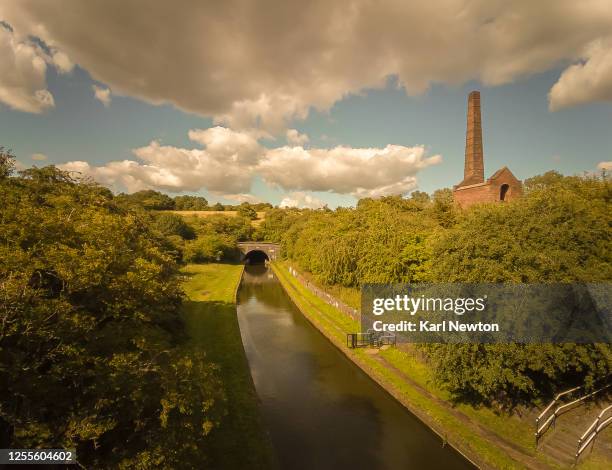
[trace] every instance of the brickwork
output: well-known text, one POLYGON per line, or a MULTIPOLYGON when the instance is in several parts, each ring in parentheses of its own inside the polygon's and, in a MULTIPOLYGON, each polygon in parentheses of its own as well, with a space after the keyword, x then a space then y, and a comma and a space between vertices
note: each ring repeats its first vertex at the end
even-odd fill
POLYGON ((261 242, 240 242, 237 244, 241 254, 241 261, 243 261, 250 252, 255 251, 260 251, 266 254, 271 261, 276 260, 280 253, 280 245, 275 243, 261 242))
POLYGON ((484 182, 484 170, 481 115, 480 94, 478 91, 472 91, 468 97, 467 125, 466 134, 465 156, 464 179, 461 185, 469 185, 484 182))
POLYGON ((522 196, 522 184, 506 166, 500 169, 485 181, 484 176, 484 162, 482 138, 480 92, 474 91, 469 94, 468 101, 467 123, 465 157, 464 178, 459 184, 454 187, 453 194, 455 203, 464 208, 476 203, 499 202, 509 201, 522 196))

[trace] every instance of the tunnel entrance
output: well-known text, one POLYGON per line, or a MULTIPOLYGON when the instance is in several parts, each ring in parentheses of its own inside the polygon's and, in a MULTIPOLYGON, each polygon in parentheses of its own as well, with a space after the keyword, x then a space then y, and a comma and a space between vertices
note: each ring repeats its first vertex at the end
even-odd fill
POLYGON ((258 250, 252 250, 247 253, 244 258, 245 264, 253 265, 256 264, 265 264, 269 259, 268 255, 264 251, 258 250))

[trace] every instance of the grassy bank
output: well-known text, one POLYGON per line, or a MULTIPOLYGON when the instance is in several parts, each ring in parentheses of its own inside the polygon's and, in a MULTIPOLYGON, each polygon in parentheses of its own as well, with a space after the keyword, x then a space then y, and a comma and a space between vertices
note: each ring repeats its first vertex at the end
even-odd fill
POLYGON ((274 466, 272 449, 261 419, 258 399, 254 387, 242 343, 236 314, 235 293, 242 275, 243 265, 217 264, 212 263, 203 265, 189 265, 182 270, 187 277, 184 287, 189 299, 184 306, 184 317, 191 344, 201 347, 210 359, 219 366, 226 393, 228 413, 219 428, 210 435, 212 459, 214 468, 227 469, 249 468, 258 469, 267 469, 274 466))
POLYGON ((520 420, 508 415, 499 415, 486 408, 475 408, 468 405, 452 406, 444 391, 435 386, 431 372, 424 363, 408 352, 393 348, 377 351, 363 349, 351 350, 346 347, 346 333, 359 331, 359 324, 313 294, 289 274, 286 263, 279 262, 272 264, 277 276, 293 300, 314 325, 318 328, 342 351, 390 393, 452 445, 482 467, 497 468, 546 468, 553 465, 535 452, 532 442, 532 429, 520 420))

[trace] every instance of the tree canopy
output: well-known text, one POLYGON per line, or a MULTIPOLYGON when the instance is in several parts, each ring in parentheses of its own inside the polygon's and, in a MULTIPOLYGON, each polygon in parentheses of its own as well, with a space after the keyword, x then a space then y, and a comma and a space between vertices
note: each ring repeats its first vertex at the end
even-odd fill
MULTIPOLYGON (((355 209, 317 210, 269 210, 259 232, 262 238, 282 243, 284 255, 324 284, 358 287, 365 283, 438 282, 608 282, 612 277, 611 212, 612 184, 607 177, 564 177, 554 171, 526 180, 526 197, 512 202, 476 205, 467 210, 458 210, 453 204, 451 191, 447 189, 436 191, 432 198, 418 192, 408 199, 393 197, 360 200, 355 209)), ((457 399, 500 404, 508 406, 546 396, 566 386, 585 383, 590 384, 612 372, 612 354, 610 345, 495 345, 429 345, 423 347, 440 383, 452 392, 457 399)))
MULTIPOLYGON (((207 454, 207 435, 220 423, 226 411, 224 392, 216 368, 202 353, 188 350, 179 313, 182 296, 175 259, 166 247, 163 230, 175 231, 177 219, 162 219, 157 229, 148 218, 119 204, 108 190, 94 184, 78 180, 53 167, 23 171, 18 177, 1 177, 0 240, 0 436, 14 448, 76 448, 80 464, 90 468, 184 468, 205 465, 207 454)), ((154 194, 146 192, 141 195, 147 200, 157 200, 154 194)))

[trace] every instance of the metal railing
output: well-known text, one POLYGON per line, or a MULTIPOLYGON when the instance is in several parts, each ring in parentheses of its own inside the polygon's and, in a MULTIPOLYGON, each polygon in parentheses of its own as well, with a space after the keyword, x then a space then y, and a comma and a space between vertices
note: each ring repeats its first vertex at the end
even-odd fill
POLYGON ((347 347, 352 349, 362 347, 367 347, 371 345, 371 335, 367 333, 347 333, 347 347))
POLYGON ((551 413, 550 413, 554 406, 563 398, 575 392, 584 388, 583 386, 578 386, 560 393, 555 396, 553 400, 536 419, 536 427, 535 436, 536 448, 539 443, 539 440, 550 427, 555 424, 557 417, 568 411, 573 407, 592 397, 598 393, 612 386, 612 382, 596 390, 558 407, 551 413))
POLYGON ((583 387, 579 386, 560 393, 556 395, 549 405, 543 410, 541 414, 537 417, 535 421, 536 427, 535 435, 536 443, 536 448, 540 438, 544 433, 550 426, 552 422, 556 419, 556 412, 550 415, 544 420, 544 425, 543 423, 540 427, 540 423, 544 418, 562 398, 575 392, 581 389, 583 387))
POLYGON ((396 336, 392 334, 376 332, 372 330, 369 330, 365 333, 347 333, 347 348, 372 347, 381 347, 385 345, 396 345, 396 336))
POLYGON ((597 417, 578 440, 577 451, 575 455, 574 465, 576 465, 580 456, 594 440, 599 433, 612 422, 612 405, 611 405, 604 409, 603 409, 597 417), (604 419, 607 414, 611 415, 604 419))

